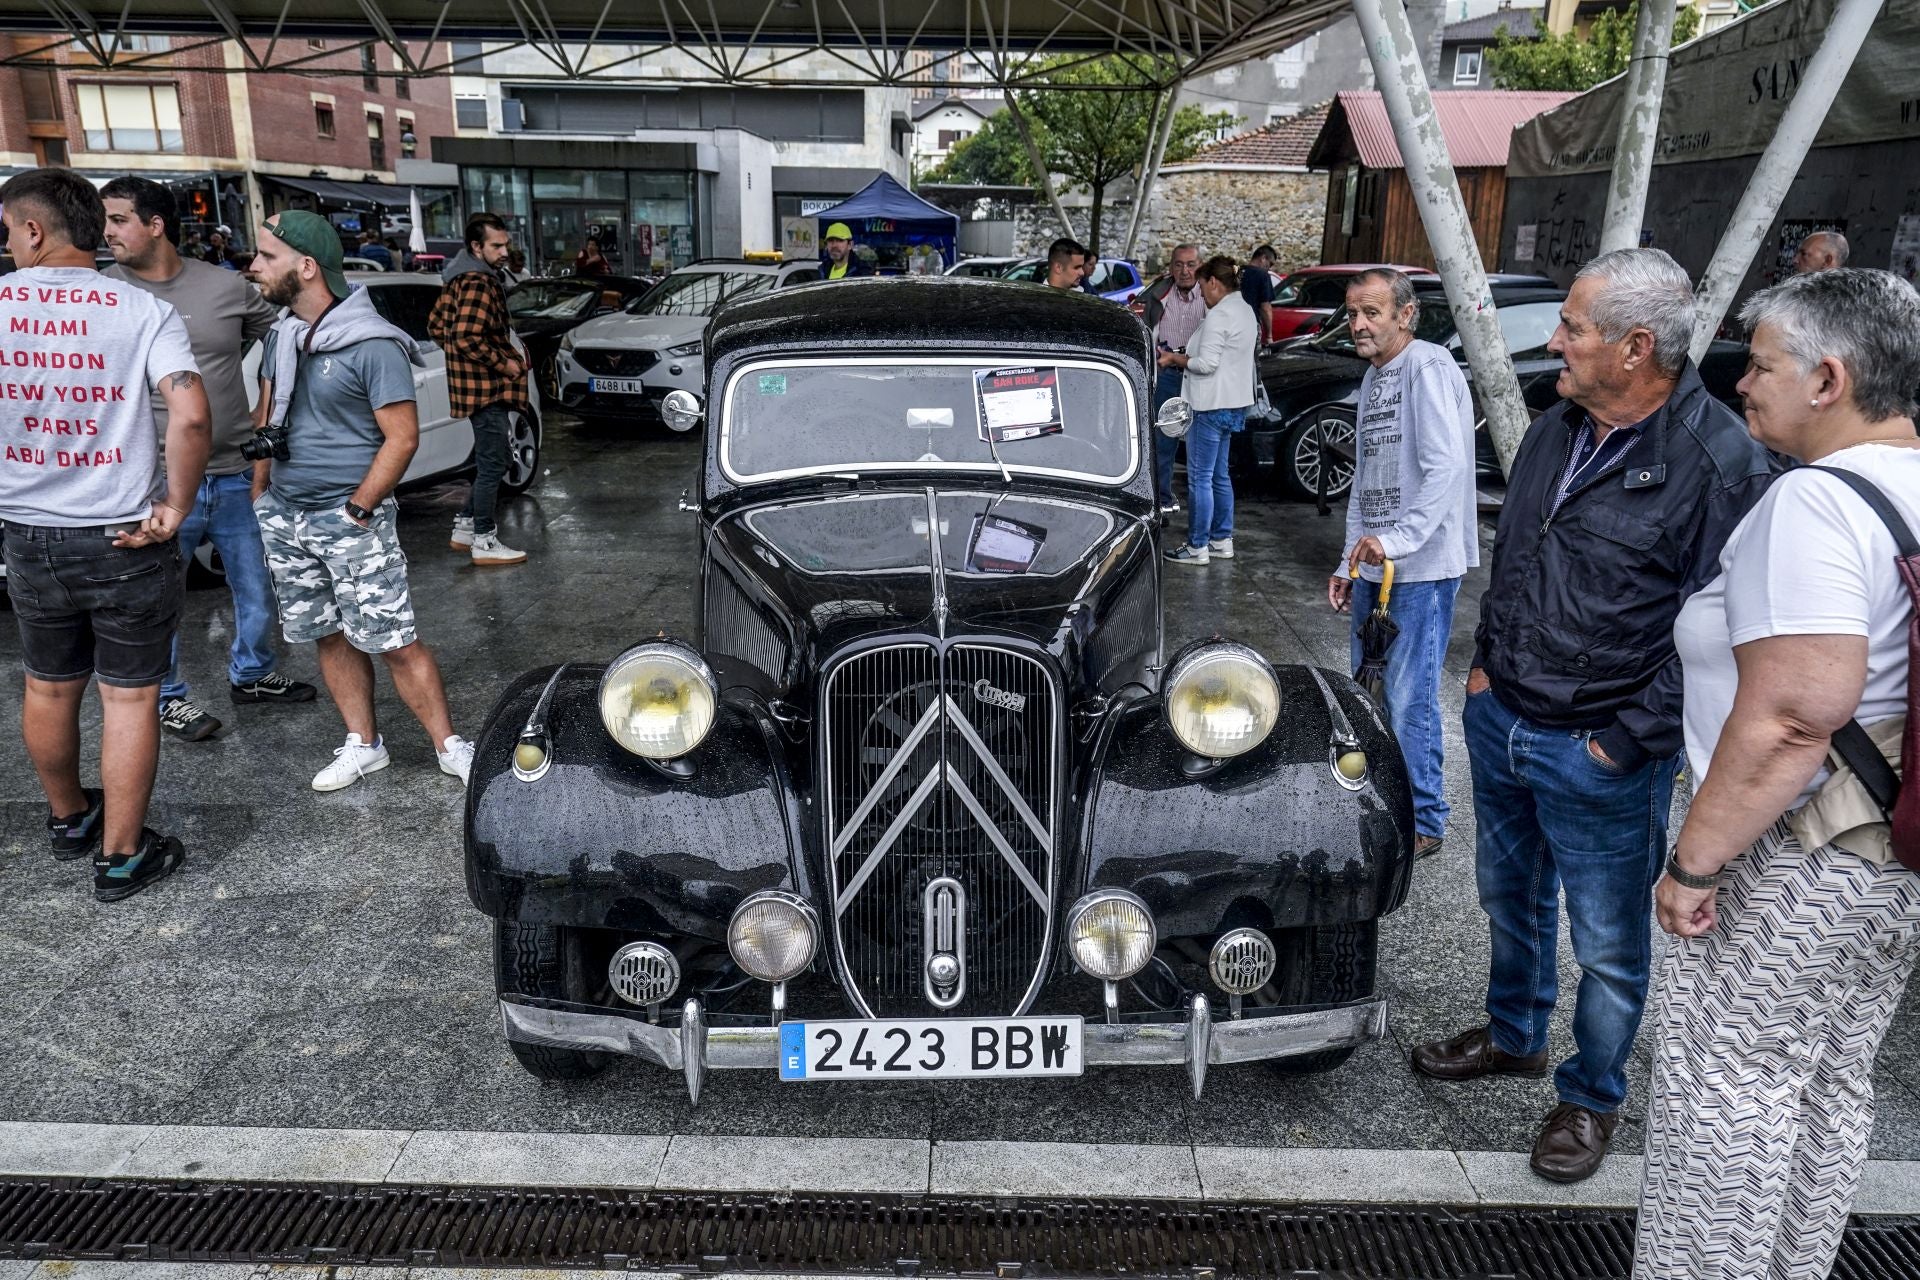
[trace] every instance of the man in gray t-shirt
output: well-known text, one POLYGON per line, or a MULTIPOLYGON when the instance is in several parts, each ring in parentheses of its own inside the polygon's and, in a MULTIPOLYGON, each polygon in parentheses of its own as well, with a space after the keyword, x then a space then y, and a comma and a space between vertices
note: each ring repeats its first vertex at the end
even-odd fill
MULTIPOLYGON (((234 631, 229 650, 228 675, 232 703, 309 703, 317 696, 314 686, 277 674, 273 647, 274 601, 251 499, 253 465, 242 456, 241 447, 253 434, 242 364, 247 349, 266 335, 279 312, 237 273, 179 254, 172 240, 178 235, 178 206, 169 188, 145 178, 121 177, 102 188, 107 222, 105 240, 117 263, 102 273, 170 303, 184 322, 213 416, 211 455, 192 511, 180 525, 177 541, 183 560, 208 540, 218 550, 234 605, 234 631)), ((177 632, 168 676, 160 689, 160 726, 175 738, 193 742, 211 737, 222 724, 195 702, 180 666, 177 632)), ((156 399, 154 413, 164 433, 164 405, 156 399)))
POLYGON ((431 652, 418 640, 392 493, 419 445, 410 337, 377 315, 365 290, 352 292, 341 272, 342 246, 335 228, 313 213, 288 210, 263 225, 250 275, 270 302, 289 308, 265 345, 257 424, 284 435, 284 447, 255 479, 255 507, 287 641, 316 643, 323 677, 349 730, 345 742, 311 782, 316 791, 340 790, 390 763, 374 717, 372 653, 381 654, 403 699, 430 734, 442 771, 466 782, 474 748, 453 731, 441 677, 431 652))

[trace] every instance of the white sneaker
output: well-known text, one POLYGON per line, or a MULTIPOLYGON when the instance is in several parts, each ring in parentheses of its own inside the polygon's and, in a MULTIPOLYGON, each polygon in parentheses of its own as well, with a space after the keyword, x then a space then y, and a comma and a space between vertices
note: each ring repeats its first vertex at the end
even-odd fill
POLYGON ((469 550, 474 542, 474 521, 472 516, 455 516, 449 543, 451 549, 459 551, 469 550))
POLYGON ((459 778, 465 785, 468 781, 475 749, 473 744, 457 735, 452 735, 444 741, 442 750, 437 753, 440 767, 444 773, 459 778))
POLYGON ((1233 538, 1229 537, 1221 540, 1210 540, 1208 547, 1210 558, 1234 558, 1233 538))
POLYGON ((367 775, 387 767, 390 762, 389 756, 382 740, 378 738, 369 746, 358 735, 349 733, 343 746, 334 750, 334 761, 312 779, 312 789, 321 792, 335 791, 351 785, 367 775))
POLYGON ((474 564, 490 566, 518 564, 527 560, 527 553, 504 545, 495 533, 473 534, 471 546, 471 557, 474 564))

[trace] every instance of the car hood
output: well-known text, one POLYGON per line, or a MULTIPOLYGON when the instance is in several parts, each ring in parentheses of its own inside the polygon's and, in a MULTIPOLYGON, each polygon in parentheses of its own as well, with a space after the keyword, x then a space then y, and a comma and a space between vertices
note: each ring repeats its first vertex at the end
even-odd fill
POLYGON ((640 348, 658 348, 699 340, 707 324, 706 316, 614 314, 587 321, 573 331, 575 344, 640 348))
POLYGON ((707 544, 702 646, 723 675, 776 693, 803 684, 836 652, 881 635, 1012 636, 1055 655, 1069 684, 1081 677, 1106 692, 1146 679, 1160 640, 1155 556, 1150 528, 1142 516, 1108 504, 1037 492, 1010 492, 986 487, 895 489, 821 496, 736 510, 716 521, 707 544), (1001 554, 1032 561, 1024 570, 981 562, 997 535, 1001 554), (938 541, 928 533, 937 519, 938 541))
POLYGON ((1355 356, 1323 351, 1304 344, 1283 349, 1262 358, 1259 362, 1260 376, 1270 395, 1314 384, 1343 380, 1358 380, 1364 373, 1367 363, 1355 356))

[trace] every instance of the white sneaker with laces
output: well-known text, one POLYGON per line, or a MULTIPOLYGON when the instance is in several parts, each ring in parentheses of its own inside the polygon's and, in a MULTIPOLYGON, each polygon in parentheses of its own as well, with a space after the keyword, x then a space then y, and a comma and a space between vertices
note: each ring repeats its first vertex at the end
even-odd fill
POLYGON ((489 566, 518 564, 527 560, 527 553, 507 546, 501 542, 496 533, 489 532, 485 534, 474 534, 471 546, 471 557, 474 564, 489 566))
POLYGON ((437 753, 440 767, 444 773, 459 778, 465 785, 468 781, 475 750, 474 745, 457 734, 447 738, 442 745, 443 749, 437 753))
POLYGON ((358 734, 349 733, 342 747, 335 749, 333 762, 316 774, 312 781, 312 789, 321 792, 335 791, 350 786, 364 777, 387 767, 391 760, 382 740, 378 736, 372 744, 365 743, 358 734))
POLYGON ((455 516, 449 544, 451 549, 459 551, 468 551, 474 542, 474 521, 472 516, 455 516))
POLYGON ((1210 540, 1208 547, 1210 557, 1226 559, 1235 557, 1232 536, 1221 540, 1210 540))

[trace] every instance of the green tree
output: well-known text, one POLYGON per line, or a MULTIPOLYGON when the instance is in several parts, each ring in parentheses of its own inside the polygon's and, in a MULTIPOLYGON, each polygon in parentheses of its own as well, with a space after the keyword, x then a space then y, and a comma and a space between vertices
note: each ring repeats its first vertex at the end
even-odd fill
POLYGON ((1023 143, 1008 113, 1002 110, 987 119, 975 134, 956 143, 939 165, 920 175, 920 182, 978 185, 1033 186, 1036 180, 1023 143))
MULTIPOLYGON (((1623 9, 1609 9, 1598 14, 1585 38, 1576 32, 1531 37, 1500 29, 1486 59, 1493 82, 1499 88, 1582 92, 1625 71, 1630 60, 1637 17, 1637 2, 1623 9)), ((1672 43, 1678 45, 1698 34, 1700 11, 1685 3, 1676 12, 1672 43)))

